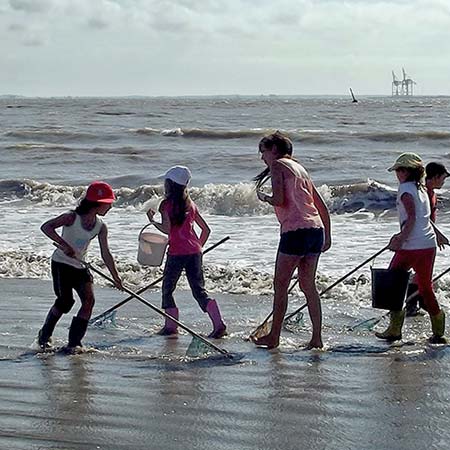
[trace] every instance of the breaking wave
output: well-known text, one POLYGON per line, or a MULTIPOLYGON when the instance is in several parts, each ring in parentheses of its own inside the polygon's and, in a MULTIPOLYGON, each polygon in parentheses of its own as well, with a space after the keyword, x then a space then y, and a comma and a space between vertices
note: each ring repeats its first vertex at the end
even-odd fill
MULTIPOLYGON (((307 142, 313 144, 327 144, 340 143, 357 140, 374 142, 395 143, 427 142, 431 145, 436 144, 448 145, 450 138, 450 132, 446 131, 431 130, 410 132, 406 131, 384 132, 386 131, 362 132, 347 130, 327 130, 323 129, 311 130, 287 130, 279 130, 288 134, 292 140, 299 142, 307 142)), ((157 135, 167 137, 177 137, 203 139, 240 139, 244 138, 255 139, 276 131, 274 128, 257 128, 226 130, 224 129, 188 128, 177 127, 164 129, 145 127, 134 130, 130 130, 139 134, 152 135, 157 135)))
MULTIPOLYGON (((229 264, 225 266, 206 264, 204 266, 204 274, 207 289, 212 292, 220 292, 236 294, 270 294, 274 291, 272 285, 273 279, 271 274, 258 271, 252 268, 239 268, 229 264)), ((9 250, 0 253, 0 278, 33 278, 51 280, 50 265, 50 256, 22 251, 9 250)), ((133 261, 116 258, 117 267, 125 284, 133 289, 147 285, 162 276, 162 268, 154 268, 144 267, 133 261)), ((91 261, 96 267, 100 268, 103 272, 108 273, 101 259, 93 257, 91 261)), ((102 286, 110 285, 108 281, 99 276, 95 275, 95 283, 102 286)), ((180 289, 190 289, 187 281, 183 275, 178 285, 180 289)), ((154 289, 159 289, 161 285, 157 285, 154 289)))
MULTIPOLYGON (((345 126, 338 129, 281 129, 295 142, 301 142, 313 145, 355 143, 359 141, 369 143, 406 144, 415 142, 435 146, 449 145, 450 139, 450 132, 442 130, 400 131, 387 132, 383 130, 365 131, 346 130, 345 126)), ((174 138, 220 140, 244 139, 256 140, 268 134, 275 132, 277 128, 241 128, 231 129, 209 128, 170 127, 164 128, 145 127, 136 129, 129 129, 128 134, 174 138)), ((63 145, 69 142, 85 143, 111 141, 123 138, 123 133, 103 133, 99 135, 94 133, 81 130, 73 130, 56 127, 46 128, 28 128, 3 132, 3 136, 13 142, 17 140, 33 141, 30 144, 43 143, 59 143, 63 145)), ((110 115, 129 115, 134 114, 129 112, 97 112, 97 114, 110 115)))
MULTIPOLYGON (((224 293, 240 295, 273 295, 273 274, 266 271, 260 271, 253 267, 240 267, 231 263, 224 265, 212 264, 205 262, 204 266, 205 288, 212 293, 224 293)), ((50 254, 28 252, 23 250, 0 251, 0 278, 31 279, 51 280, 50 259, 50 254)), ((143 267, 134 260, 116 257, 117 268, 125 285, 135 291, 152 283, 162 277, 162 268, 143 267)), ((364 285, 368 294, 370 287, 370 279, 362 274, 355 274, 344 281, 341 287, 333 291, 333 296, 342 295, 348 300, 348 287, 359 288, 364 285)), ((334 278, 319 272, 317 278, 318 289, 323 290, 333 282, 334 278)), ((442 296, 447 297, 450 287, 448 281, 442 280, 436 282, 436 287, 442 296)), ((101 258, 92 254, 89 261, 104 273, 109 274, 101 258)), ((112 286, 109 282, 99 275, 94 274, 95 284, 99 286, 112 286)), ((181 290, 190 290, 189 285, 184 274, 180 279, 177 287, 181 290)), ((160 290, 162 284, 157 284, 151 289, 160 290)), ((299 295, 298 288, 293 291, 293 295, 299 295)), ((49 286, 49 297, 53 296, 49 286)))
MULTIPOLYGON (((240 183, 236 184, 208 184, 202 187, 190 187, 190 194, 201 210, 210 214, 229 216, 264 215, 274 213, 271 206, 258 200, 255 194, 254 185, 249 183, 240 183)), ((331 212, 337 214, 361 210, 374 211, 381 211, 395 209, 396 190, 373 180, 360 183, 334 186, 322 185, 319 189, 331 212)), ((20 200, 47 206, 63 207, 69 205, 75 205, 83 197, 85 190, 85 186, 70 186, 58 185, 32 180, 16 180, 0 180, 0 200, 7 202, 20 200)), ((163 199, 163 187, 159 185, 142 185, 135 188, 122 187, 115 190, 117 198, 115 207, 130 207, 140 209, 149 201, 154 202, 163 199)), ((448 198, 442 198, 443 204, 450 203, 448 198)))
MULTIPOLYGON (((204 265, 204 274, 206 287, 209 292, 216 292, 242 295, 246 294, 253 295, 273 295, 273 274, 265 271, 260 271, 250 267, 239 267, 232 264, 222 265, 206 263, 204 265)), ((29 278, 47 280, 51 280, 50 255, 38 254, 21 250, 0 251, 0 278, 29 278)), ((135 290, 150 284, 162 276, 162 268, 156 268, 144 267, 133 261, 118 257, 116 261, 118 271, 125 285, 135 290)), ((96 267, 108 274, 103 262, 99 257, 92 256, 89 261, 96 267)), ((318 279, 319 290, 330 283, 329 277, 319 274, 318 279)), ((109 282, 102 277, 94 274, 95 284, 101 286, 112 286, 109 282)), ((177 286, 180 290, 190 290, 186 277, 182 276, 177 286)), ((355 277, 348 279, 345 284, 355 284, 355 277)), ((158 284, 153 288, 159 290, 162 286, 158 284)))

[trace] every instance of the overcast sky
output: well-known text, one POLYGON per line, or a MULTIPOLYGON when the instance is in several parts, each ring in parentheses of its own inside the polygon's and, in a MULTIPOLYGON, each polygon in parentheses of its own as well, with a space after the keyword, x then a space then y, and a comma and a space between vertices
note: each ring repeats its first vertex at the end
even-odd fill
POLYGON ((450 95, 450 0, 128 0, 0 0, 0 43, 1 49, 0 93, 43 96, 86 95, 203 95, 226 94, 347 94, 350 86, 358 95, 391 94, 392 69, 400 78, 402 66, 417 83, 416 92, 422 95, 450 95))

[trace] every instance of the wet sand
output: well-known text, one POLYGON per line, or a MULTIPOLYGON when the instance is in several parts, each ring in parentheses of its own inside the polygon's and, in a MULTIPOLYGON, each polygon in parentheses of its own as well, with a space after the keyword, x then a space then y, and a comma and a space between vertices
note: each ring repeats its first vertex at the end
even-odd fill
MULTIPOLYGON (((135 301, 120 309, 114 324, 89 328, 85 341, 85 353, 68 356, 61 353, 36 353, 29 349, 53 299, 50 283, 37 280, 3 279, 0 283, 3 296, 0 332, 0 448, 9 449, 215 449, 222 450, 262 449, 397 449, 450 448, 448 418, 450 353, 447 346, 430 346, 425 339, 428 329, 427 317, 419 317, 407 323, 404 342, 392 347, 376 340, 370 332, 352 333, 345 331, 344 325, 353 319, 351 311, 337 310, 332 300, 324 302, 326 351, 306 351, 301 348, 309 338, 308 321, 298 334, 284 333, 280 349, 271 351, 259 349, 244 339, 270 308, 271 298, 222 295, 216 296, 229 324, 230 336, 214 342, 237 356, 232 361, 215 353, 203 358, 186 358, 186 352, 192 338, 183 332, 176 340, 153 335, 163 322, 151 310, 135 301)), ((197 331, 207 335, 211 325, 187 292, 178 293, 180 319, 197 331)), ((127 296, 105 287, 97 290, 96 314, 127 296)), ((64 345, 71 315, 65 315, 55 333, 56 345, 64 345)), ((159 305, 159 292, 144 294, 154 304, 159 305)))

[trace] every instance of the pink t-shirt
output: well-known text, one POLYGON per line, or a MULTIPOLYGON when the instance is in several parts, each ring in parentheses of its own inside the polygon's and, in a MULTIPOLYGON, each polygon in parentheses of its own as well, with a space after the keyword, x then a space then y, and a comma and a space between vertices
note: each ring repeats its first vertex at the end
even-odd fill
MULTIPOLYGON (((188 255, 202 253, 202 247, 199 238, 195 232, 194 227, 195 220, 198 213, 198 210, 194 202, 191 201, 191 205, 188 211, 187 211, 185 219, 182 225, 175 226, 171 225, 168 238, 169 240, 168 255, 188 255)), ((170 201, 167 201, 164 205, 165 210, 169 214, 172 205, 170 201)))
POLYGON ((299 229, 312 228, 322 228, 324 227, 318 211, 314 203, 312 182, 307 172, 300 163, 288 158, 282 158, 277 161, 289 169, 293 176, 285 178, 284 185, 285 202, 283 206, 274 206, 276 215, 280 223, 282 233, 299 229))

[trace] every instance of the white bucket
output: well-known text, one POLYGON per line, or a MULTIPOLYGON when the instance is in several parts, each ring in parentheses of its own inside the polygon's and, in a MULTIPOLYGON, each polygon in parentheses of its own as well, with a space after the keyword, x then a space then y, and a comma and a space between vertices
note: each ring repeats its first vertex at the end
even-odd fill
POLYGON ((168 238, 163 235, 151 232, 144 232, 145 228, 151 224, 147 224, 141 231, 139 235, 138 255, 137 258, 138 262, 142 265, 149 266, 160 266, 163 260, 166 250, 168 242, 168 238))

